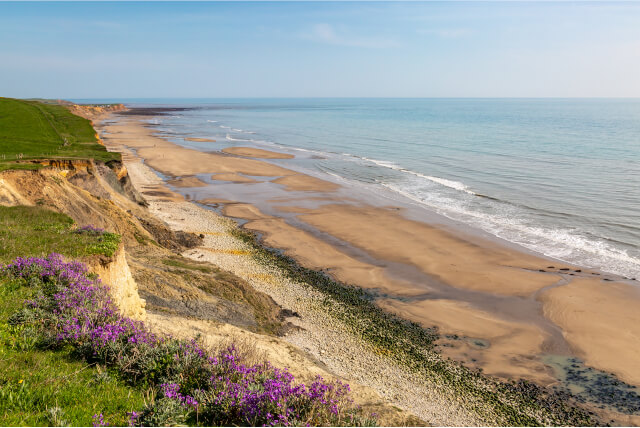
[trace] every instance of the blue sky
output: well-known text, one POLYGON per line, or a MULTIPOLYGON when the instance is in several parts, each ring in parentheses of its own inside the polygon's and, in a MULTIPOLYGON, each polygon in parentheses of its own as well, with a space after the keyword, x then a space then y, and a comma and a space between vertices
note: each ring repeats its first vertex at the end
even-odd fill
POLYGON ((152 3, 0 3, 0 96, 66 98, 210 97, 640 97, 640 3, 586 2, 366 2, 152 3))

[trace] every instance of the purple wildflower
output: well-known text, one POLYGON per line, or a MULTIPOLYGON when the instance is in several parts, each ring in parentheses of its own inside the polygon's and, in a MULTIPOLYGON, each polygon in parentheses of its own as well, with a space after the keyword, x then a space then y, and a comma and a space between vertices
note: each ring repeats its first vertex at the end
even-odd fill
POLYGON ((104 421, 104 418, 102 413, 98 414, 94 414, 93 417, 93 426, 96 427, 102 427, 109 426, 109 424, 104 421))
POLYGON ((133 412, 128 413, 129 417, 129 425, 131 426, 135 426, 136 423, 138 418, 142 415, 141 414, 135 411, 131 411, 133 412))

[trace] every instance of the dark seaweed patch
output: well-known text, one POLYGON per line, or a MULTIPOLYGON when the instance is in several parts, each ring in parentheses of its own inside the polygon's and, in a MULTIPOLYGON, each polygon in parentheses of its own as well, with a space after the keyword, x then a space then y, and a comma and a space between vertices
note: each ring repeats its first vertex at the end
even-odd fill
POLYGON ((557 390, 571 393, 582 403, 587 403, 603 409, 615 410, 627 414, 635 414, 640 412, 640 396, 636 387, 623 382, 613 375, 585 366, 583 362, 577 358, 554 356, 548 359, 547 363, 553 367, 558 377, 562 380, 562 384, 556 387, 557 390))

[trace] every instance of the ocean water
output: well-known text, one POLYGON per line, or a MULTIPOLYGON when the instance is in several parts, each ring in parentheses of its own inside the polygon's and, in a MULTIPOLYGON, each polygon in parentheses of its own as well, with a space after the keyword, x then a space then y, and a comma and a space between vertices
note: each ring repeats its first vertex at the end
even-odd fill
POLYGON ((315 175, 385 191, 401 199, 548 256, 630 277, 640 277, 640 99, 220 99, 216 100, 131 100, 130 105, 158 105, 191 106, 195 109, 155 118, 152 122, 165 131, 189 136, 215 138, 217 143, 177 142, 203 151, 236 145, 245 145, 282 150, 298 155, 294 163, 297 168, 315 175))

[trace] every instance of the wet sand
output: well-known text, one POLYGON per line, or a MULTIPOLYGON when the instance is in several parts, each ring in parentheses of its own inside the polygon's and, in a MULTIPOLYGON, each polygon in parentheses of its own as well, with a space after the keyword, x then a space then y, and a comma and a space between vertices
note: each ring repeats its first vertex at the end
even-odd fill
POLYGON ((273 180, 274 183, 283 185, 286 190, 316 192, 330 192, 336 190, 339 186, 334 183, 303 174, 297 174, 293 175, 289 175, 273 180))
POLYGON ((414 321, 428 325, 438 325, 441 331, 447 335, 459 335, 459 339, 443 341, 440 351, 446 356, 459 360, 477 360, 476 366, 480 366, 487 373, 509 378, 534 378, 542 384, 550 384, 555 381, 541 361, 531 357, 538 354, 547 335, 542 329, 531 323, 514 321, 508 322, 488 312, 479 310, 464 302, 443 299, 423 300, 416 302, 407 303, 391 299, 384 299, 378 303, 382 308, 414 321), (487 346, 493 348, 492 352, 484 352, 487 346))
POLYGON ((268 177, 295 175, 296 172, 258 160, 231 156, 220 153, 204 152, 186 148, 170 142, 159 136, 141 122, 134 120, 128 120, 115 125, 103 126, 107 134, 104 138, 117 139, 119 144, 123 144, 135 150, 137 155, 143 158, 148 165, 154 169, 172 177, 190 176, 200 174, 231 173, 237 173, 255 176, 270 176, 268 177))
POLYGON ((234 155, 253 158, 272 159, 290 159, 295 157, 289 154, 282 153, 261 149, 249 147, 229 147, 222 150, 222 152, 234 155))
POLYGON ((172 186, 183 188, 200 187, 207 186, 207 184, 198 178, 189 176, 190 177, 182 177, 178 179, 173 179, 166 182, 172 186))
POLYGON ((586 364, 615 374, 624 381, 634 385, 640 385, 640 356, 638 348, 640 344, 640 288, 621 283, 609 282, 593 279, 577 279, 564 286, 557 287, 541 293, 541 299, 544 303, 544 311, 546 316, 561 327, 567 340, 577 355, 585 360, 586 364))
POLYGON ((203 138, 197 138, 189 137, 184 139, 186 140, 184 141, 201 142, 215 142, 217 141, 213 139, 203 138))
MULTIPOLYGON (((223 214, 248 220, 244 227, 261 233, 266 244, 283 250, 307 267, 323 270, 340 280, 379 292, 381 307, 428 326, 438 326, 442 333, 459 335, 462 339, 443 347, 445 353, 468 364, 482 367, 486 373, 512 378, 526 378, 545 384, 552 382, 551 371, 541 362, 545 354, 576 354, 592 367, 614 373, 627 382, 640 385, 640 369, 637 363, 640 352, 640 324, 634 310, 640 303, 636 286, 608 274, 594 278, 592 271, 560 263, 454 229, 407 219, 402 211, 347 200, 338 194, 342 189, 339 185, 259 160, 227 154, 205 153, 181 147, 162 139, 136 121, 104 126, 111 145, 123 144, 137 151, 149 166, 171 177, 211 174, 215 177, 243 177, 281 187, 293 195, 287 206, 273 206, 281 215, 267 215, 254 204, 228 203, 219 199, 229 196, 212 194, 200 202, 226 206, 223 214), (308 203, 315 199, 329 202, 322 205, 308 203)), ((259 185, 253 182, 245 184, 227 179, 236 186, 259 185)))
MULTIPOLYGON (((496 245, 487 241, 482 242, 478 239, 472 240, 468 237, 456 236, 448 232, 423 223, 406 219, 399 215, 398 211, 361 205, 332 204, 310 211, 306 210, 298 218, 308 224, 367 251, 377 258, 415 266, 428 275, 448 284, 476 291, 509 295, 526 296, 539 289, 557 282, 559 278, 530 270, 541 268, 540 260, 496 245)), ((283 210, 296 212, 296 208, 281 208, 283 210)))
POLYGON ((238 173, 218 173, 220 174, 215 174, 211 176, 211 180, 226 181, 237 183, 254 183, 259 182, 252 178, 242 175, 238 173))
POLYGON ((223 211, 224 215, 242 218, 250 221, 244 225, 245 228, 263 233, 265 244, 271 247, 281 249, 296 259, 304 266, 312 269, 323 270, 337 279, 346 283, 357 284, 366 288, 381 290, 386 293, 394 293, 401 289, 404 296, 415 296, 424 294, 425 289, 410 282, 395 279, 389 276, 382 267, 363 262, 330 244, 305 231, 290 225, 283 219, 264 215, 255 207, 249 204, 232 204, 226 206, 223 211))

